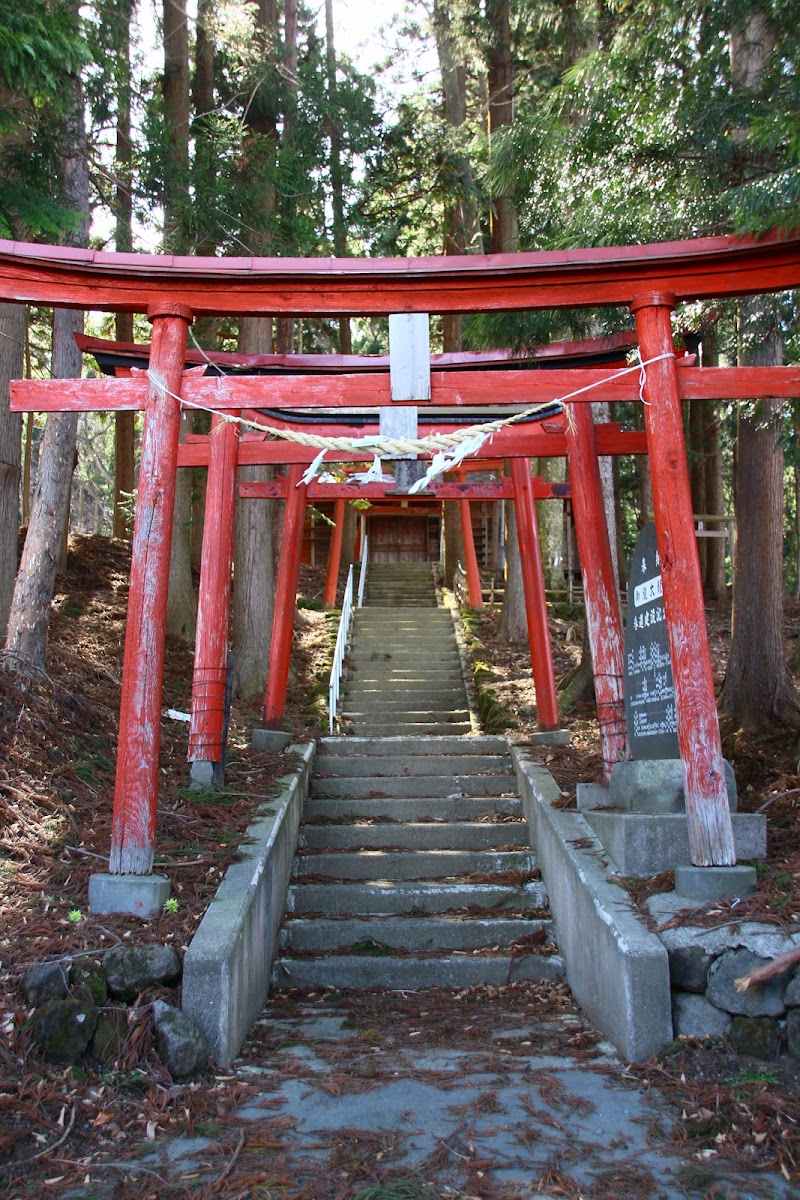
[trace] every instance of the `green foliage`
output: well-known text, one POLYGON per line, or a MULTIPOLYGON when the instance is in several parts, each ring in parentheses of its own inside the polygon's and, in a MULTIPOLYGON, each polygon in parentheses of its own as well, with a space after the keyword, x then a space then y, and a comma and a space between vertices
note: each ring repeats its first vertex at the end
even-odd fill
POLYGON ((75 15, 76 7, 60 0, 32 0, 20 6, 0 1, 0 237, 44 236, 56 242, 66 228, 74 227, 75 219, 54 200, 57 190, 52 184, 59 178, 60 118, 69 102, 69 89, 64 86, 66 76, 79 70, 87 57, 86 45, 75 15))

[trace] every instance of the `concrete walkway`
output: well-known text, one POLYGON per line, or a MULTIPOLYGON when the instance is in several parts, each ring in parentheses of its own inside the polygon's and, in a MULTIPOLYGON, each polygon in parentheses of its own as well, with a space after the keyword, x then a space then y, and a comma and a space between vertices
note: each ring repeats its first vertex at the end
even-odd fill
MULTIPOLYGON (((793 1194, 781 1177, 765 1173, 744 1174, 673 1140, 682 1118, 654 1087, 646 1092, 586 1023, 563 985, 521 983, 510 987, 448 992, 350 994, 293 992, 276 997, 254 1030, 229 1080, 257 1084, 257 1093, 225 1128, 227 1146, 237 1145, 236 1170, 216 1196, 284 1197, 290 1200, 419 1200, 492 1198, 496 1200, 677 1200, 682 1197, 728 1200, 789 1197, 793 1194), (263 1189, 241 1190, 241 1179, 263 1179, 263 1189)), ((165 1142, 148 1159, 152 1169, 175 1184, 191 1180, 195 1186, 219 1176, 222 1149, 213 1137, 165 1142)))

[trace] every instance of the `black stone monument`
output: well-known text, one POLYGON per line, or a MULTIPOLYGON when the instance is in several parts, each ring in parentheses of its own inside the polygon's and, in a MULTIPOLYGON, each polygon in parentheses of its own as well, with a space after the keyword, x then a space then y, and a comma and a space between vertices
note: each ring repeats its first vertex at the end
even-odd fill
POLYGON ((630 754, 633 759, 678 759, 679 753, 674 688, 662 593, 662 583, 655 525, 651 523, 643 528, 638 538, 630 566, 625 643, 625 707, 630 754))

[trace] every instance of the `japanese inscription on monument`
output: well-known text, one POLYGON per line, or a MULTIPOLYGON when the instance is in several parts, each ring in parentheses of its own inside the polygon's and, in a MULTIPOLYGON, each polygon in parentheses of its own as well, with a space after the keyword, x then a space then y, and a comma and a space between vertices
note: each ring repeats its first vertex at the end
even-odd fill
POLYGON ((625 706, 630 750, 633 759, 659 759, 679 757, 674 687, 662 593, 662 583, 655 527, 651 522, 641 532, 637 541, 630 567, 625 644, 625 706))

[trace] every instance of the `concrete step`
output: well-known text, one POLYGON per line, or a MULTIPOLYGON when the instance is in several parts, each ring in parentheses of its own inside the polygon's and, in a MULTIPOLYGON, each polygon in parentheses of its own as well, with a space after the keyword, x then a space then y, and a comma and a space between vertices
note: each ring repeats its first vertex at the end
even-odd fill
POLYGON ((480 949, 488 946, 508 947, 512 942, 541 938, 543 945, 552 944, 552 921, 501 916, 487 918, 442 916, 431 915, 415 917, 393 916, 343 919, 297 918, 290 920, 281 931, 280 945, 283 950, 303 953, 344 949, 369 941, 381 946, 415 952, 480 949))
POLYGON ((477 986, 503 986, 516 981, 563 981, 565 964, 559 955, 522 955, 518 956, 465 954, 444 956, 374 957, 359 955, 325 955, 307 959, 282 957, 276 960, 273 978, 277 987, 330 987, 365 991, 380 988, 395 990, 414 990, 433 987, 458 988, 477 986))
POLYGON ((460 796, 449 798, 420 797, 399 799, 394 797, 363 799, 335 797, 308 798, 304 807, 304 816, 307 821, 346 821, 352 819, 370 819, 390 818, 393 823, 412 822, 428 818, 438 821, 476 821, 480 819, 522 815, 522 806, 518 797, 469 797, 460 796))
POLYGON ((426 671, 418 667, 395 666, 389 663, 383 664, 365 664, 353 669, 352 675, 348 679, 348 684, 357 682, 388 685, 389 681, 410 684, 435 684, 463 681, 463 674, 459 668, 454 665, 449 667, 433 667, 426 671))
POLYGON ((460 734, 466 736, 471 733, 471 724, 467 722, 442 722, 435 724, 421 723, 417 724, 383 723, 372 724, 355 721, 352 723, 354 735, 365 737, 373 737, 380 738, 400 735, 424 738, 448 734, 460 734))
POLYGON ((389 796, 396 797, 491 796, 506 794, 516 794, 516 778, 513 773, 497 773, 490 775, 460 774, 447 774, 411 775, 402 777, 390 776, 342 776, 312 777, 311 794, 315 796, 362 798, 389 796))
POLYGON ((508 754, 508 741, 505 737, 480 735, 468 738, 442 736, 430 738, 422 745, 416 741, 412 743, 402 737, 379 739, 364 739, 328 736, 320 738, 318 743, 320 754, 332 755, 368 754, 372 756, 399 755, 410 753, 423 755, 456 754, 494 755, 508 754))
POLYGON ((428 851, 444 849, 449 850, 481 851, 510 846, 527 847, 529 843, 527 825, 524 821, 495 823, 461 821, 440 823, 426 821, 422 822, 395 822, 304 825, 300 830, 299 850, 329 851, 398 848, 428 851))
POLYGON ((401 881, 380 881, 366 880, 355 882, 294 882, 290 885, 287 901, 287 913, 303 915, 319 913, 325 916, 354 915, 423 914, 487 910, 500 910, 517 913, 541 913, 546 907, 547 897, 544 885, 537 881, 526 883, 521 887, 507 883, 438 882, 431 880, 401 881))
POLYGON ((317 754, 314 766, 315 776, 348 775, 352 777, 363 775, 372 777, 389 775, 402 776, 428 775, 437 773, 481 776, 497 774, 511 775, 511 764, 508 755, 430 754, 416 756, 396 755, 383 755, 378 763, 372 755, 354 752, 347 755, 323 753, 317 754))
POLYGON ((443 849, 426 851, 392 851, 370 850, 297 855, 294 864, 294 877, 299 880, 310 875, 345 880, 424 880, 444 879, 471 874, 490 875, 511 872, 530 873, 534 868, 534 858, 531 850, 487 851, 479 852, 443 849))
POLYGON ((438 724, 444 721, 451 724, 455 721, 462 723, 469 722, 469 710, 442 706, 436 709, 410 708, 406 705, 360 705, 348 706, 339 712, 340 720, 355 723, 367 721, 397 723, 398 716, 402 716, 406 724, 438 724))
POLYGON ((348 654, 348 661, 354 671, 372 664, 390 664, 392 667, 417 671, 424 677, 427 672, 434 669, 460 669, 461 661, 456 648, 441 647, 422 650, 395 648, 362 647, 358 644, 348 654))
POLYGON ((389 709, 402 710, 423 701, 428 708, 435 707, 447 710, 466 703, 466 695, 463 682, 460 687, 456 679, 433 689, 411 686, 393 688, 390 692, 384 688, 359 686, 351 688, 347 687, 343 695, 343 704, 358 698, 362 704, 372 706, 379 703, 389 709))

